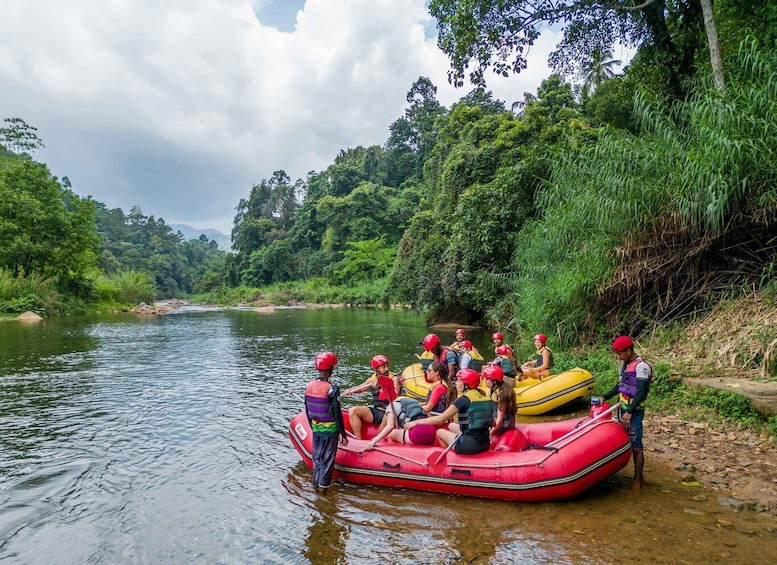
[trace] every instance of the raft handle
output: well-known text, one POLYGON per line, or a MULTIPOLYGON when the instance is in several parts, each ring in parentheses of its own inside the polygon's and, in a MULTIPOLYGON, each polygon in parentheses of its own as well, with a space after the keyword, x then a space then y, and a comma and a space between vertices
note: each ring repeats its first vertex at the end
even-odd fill
POLYGON ((559 448, 551 446, 547 446, 538 444, 530 444, 519 451, 536 450, 544 450, 552 452, 558 452, 559 448))

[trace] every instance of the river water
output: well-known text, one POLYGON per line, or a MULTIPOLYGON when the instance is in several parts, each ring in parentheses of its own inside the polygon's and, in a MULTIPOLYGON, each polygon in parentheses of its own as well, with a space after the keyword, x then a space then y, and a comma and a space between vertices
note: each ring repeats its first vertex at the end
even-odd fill
MULTIPOLYGON (((706 563, 717 559, 741 563, 777 563, 777 523, 774 518, 748 511, 740 514, 717 503, 718 493, 684 487, 677 472, 646 462, 647 489, 637 497, 629 491, 631 466, 573 500, 550 503, 518 504, 336 483, 325 497, 311 492, 310 473, 288 440, 287 424, 302 405, 289 391, 301 392, 314 373, 311 359, 322 350, 333 350, 340 359, 334 378, 344 387, 365 380, 373 354, 387 354, 395 371, 413 362, 419 341, 428 331, 420 318, 406 312, 355 309, 251 311, 190 309, 166 316, 138 317, 130 314, 46 320, 36 324, 0 321, 0 562, 12 564, 153 563, 543 563, 706 563)), ((488 335, 473 331, 470 338, 485 351, 488 335)), ((452 332, 440 332, 444 340, 452 340, 452 332)))

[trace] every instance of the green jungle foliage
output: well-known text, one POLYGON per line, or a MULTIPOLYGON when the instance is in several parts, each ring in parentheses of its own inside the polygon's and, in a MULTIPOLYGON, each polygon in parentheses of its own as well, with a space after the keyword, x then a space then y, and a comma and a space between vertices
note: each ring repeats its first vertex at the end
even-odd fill
MULTIPOLYGON (((774 117, 777 106, 776 60, 756 50, 754 42, 746 42, 732 62, 732 80, 724 96, 708 84, 700 83, 693 98, 668 108, 642 94, 636 100, 641 129, 639 137, 622 130, 604 129, 596 142, 578 153, 566 152, 554 165, 551 180, 536 200, 544 215, 527 227, 516 249, 513 265, 513 294, 494 311, 519 311, 522 317, 509 320, 520 328, 552 328, 563 343, 574 343, 584 331, 602 320, 592 319, 591 304, 601 304, 598 313, 632 307, 621 315, 624 331, 638 325, 638 302, 623 300, 610 304, 598 302, 600 290, 611 278, 618 261, 616 250, 620 245, 640 245, 668 255, 667 233, 680 233, 680 253, 674 274, 687 264, 686 248, 696 251, 704 240, 724 238, 729 245, 734 238, 724 236, 741 231, 763 234, 774 217, 777 194, 777 141, 774 117)), ((772 255, 768 253, 752 274, 754 279, 772 255)), ((763 242, 742 242, 748 253, 763 242)), ((655 271, 642 277, 659 275, 655 271)))
POLYGON ((144 272, 129 270, 122 270, 108 275, 96 270, 92 286, 92 296, 99 304, 110 307, 132 304, 138 304, 142 302, 153 304, 155 297, 155 287, 150 275, 144 272))
MULTIPOLYGON (((233 252, 223 253, 205 239, 186 243, 163 222, 134 208, 127 214, 75 196, 28 155, 41 145, 33 129, 17 119, 0 130, 0 189, 15 205, 0 208, 0 232, 14 235, 15 246, 4 249, 0 264, 15 277, 36 273, 59 290, 86 298, 117 296, 121 285, 92 276, 94 267, 108 278, 127 272, 149 274, 158 297, 192 294, 221 303, 340 302, 370 304, 403 303, 429 313, 431 320, 486 323, 507 332, 509 341, 543 331, 560 347, 589 343, 616 332, 634 332, 690 314, 747 285, 773 286, 775 193, 775 49, 777 9, 768 1, 721 0, 714 4, 727 87, 722 92, 713 87, 707 40, 698 1, 654 2, 627 13, 598 9, 596 1, 570 0, 537 17, 550 24, 564 14, 564 38, 551 60, 556 70, 538 89, 507 105, 483 88, 475 88, 448 109, 439 103, 433 82, 422 76, 409 88, 405 112, 390 125, 384 145, 342 149, 331 165, 294 182, 282 169, 257 183, 237 205, 232 232, 233 252), (45 242, 26 240, 22 206, 73 234, 67 249, 44 249, 45 242), (612 43, 616 38, 639 48, 623 75, 613 75, 612 43), (40 186, 41 202, 29 203, 31 185, 40 186)), ((440 46, 451 58, 451 80, 459 83, 467 67, 482 87, 489 67, 502 74, 523 68, 523 47, 535 40, 538 30, 521 27, 520 12, 535 5, 524 1, 466 3, 436 0, 429 4, 440 30, 440 46)))
POLYGON ((204 279, 207 274, 224 272, 224 253, 202 235, 199 240, 185 241, 160 219, 145 216, 135 207, 127 217, 120 209, 108 210, 104 205, 89 198, 81 198, 72 191, 67 177, 60 180, 51 175, 46 165, 35 161, 30 154, 43 145, 32 127, 19 118, 7 118, 6 127, 0 128, 0 280, 0 314, 17 314, 28 310, 49 315, 88 310, 89 303, 114 306, 151 302, 157 297, 184 295, 193 291, 195 283, 204 279))
POLYGON ((224 267, 224 252, 219 250, 215 241, 210 241, 202 234, 198 240, 184 241, 179 233, 174 233, 162 218, 156 219, 152 216, 145 216, 138 207, 133 207, 127 216, 121 209, 108 209, 103 203, 95 203, 97 233, 102 237, 102 253, 96 265, 110 278, 114 278, 117 283, 125 272, 147 274, 154 290, 151 294, 152 299, 143 291, 147 302, 153 302, 153 296, 164 298, 186 296, 195 290, 195 285, 210 273, 220 273, 224 267))
POLYGON ((0 315, 18 315, 29 310, 42 316, 53 315, 59 313, 61 309, 61 297, 55 286, 53 279, 43 279, 39 274, 32 274, 27 276, 15 275, 8 268, 1 268, 0 273, 0 315))
POLYGON ((93 264, 97 251, 98 239, 95 232, 93 203, 62 187, 57 179, 51 175, 46 166, 28 159, 22 158, 0 171, 0 240, 3 244, 0 248, 0 266, 8 269, 15 275, 24 277, 34 274, 44 278, 56 278, 64 288, 79 281, 86 269, 93 264))

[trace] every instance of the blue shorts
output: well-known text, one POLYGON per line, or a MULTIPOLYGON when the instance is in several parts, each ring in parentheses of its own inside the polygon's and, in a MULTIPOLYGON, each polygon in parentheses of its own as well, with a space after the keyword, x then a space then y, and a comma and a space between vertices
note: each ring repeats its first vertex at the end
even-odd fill
MULTIPOLYGON (((626 429, 630 439, 633 452, 639 452, 643 451, 643 428, 644 410, 635 410, 632 414, 630 424, 626 429)), ((621 416, 626 412, 619 408, 619 413, 621 416)))

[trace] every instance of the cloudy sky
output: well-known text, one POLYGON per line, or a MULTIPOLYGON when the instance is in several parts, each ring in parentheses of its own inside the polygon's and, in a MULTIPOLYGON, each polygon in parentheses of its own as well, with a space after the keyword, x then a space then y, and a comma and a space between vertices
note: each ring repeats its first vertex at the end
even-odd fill
MULTIPOLYGON (((438 100, 448 107, 472 88, 453 89, 447 82, 448 58, 436 47, 436 26, 421 0, 0 0, 0 118, 19 117, 36 128, 46 147, 35 154, 57 177, 68 176, 75 191, 128 212, 133 205, 169 223, 187 223, 200 229, 211 227, 229 234, 237 202, 248 195, 252 186, 281 168, 295 180, 331 164, 340 149, 385 143, 389 125, 404 113, 407 90, 419 76, 428 76, 438 88, 438 100)), ((548 30, 530 52, 528 69, 507 80, 488 75, 489 89, 509 106, 526 92, 534 92, 548 74, 547 56, 561 37, 548 30)))

